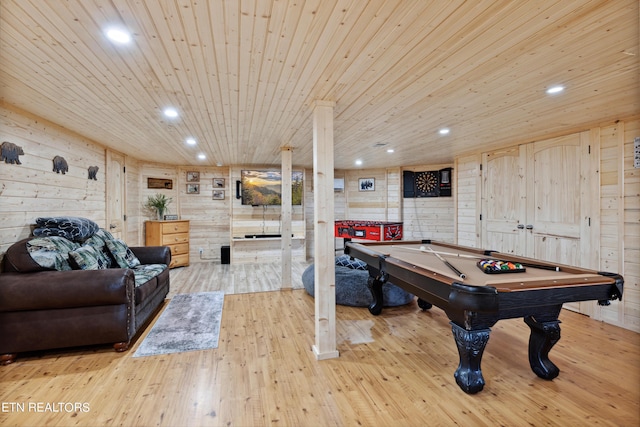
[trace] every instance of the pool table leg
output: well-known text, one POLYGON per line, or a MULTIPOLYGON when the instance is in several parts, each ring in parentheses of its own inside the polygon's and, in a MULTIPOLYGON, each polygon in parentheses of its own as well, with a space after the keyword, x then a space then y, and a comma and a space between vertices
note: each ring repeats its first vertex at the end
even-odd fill
POLYGON ((469 394, 475 394, 483 389, 485 382, 481 370, 481 359, 485 348, 489 338, 490 329, 467 330, 451 321, 452 330, 460 358, 460 362, 458 367, 454 374, 457 383, 462 390, 469 394))
POLYGON ((382 311, 383 305, 384 304, 383 297, 383 292, 382 287, 387 278, 383 277, 375 277, 370 275, 367 282, 368 287, 372 295, 373 299, 371 303, 368 308, 371 314, 375 315, 379 315, 382 311))
POLYGON ((544 379, 551 380, 559 375, 559 368, 549 360, 548 354, 551 349, 560 339, 560 333, 559 320, 543 321, 539 321, 530 315, 524 318, 525 323, 530 327, 531 333, 529 343, 529 360, 531 368, 537 376, 544 379))

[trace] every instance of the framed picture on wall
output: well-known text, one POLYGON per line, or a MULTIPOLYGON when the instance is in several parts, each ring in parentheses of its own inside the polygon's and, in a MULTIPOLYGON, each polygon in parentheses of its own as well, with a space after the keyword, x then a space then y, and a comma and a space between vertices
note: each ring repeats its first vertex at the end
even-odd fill
POLYGON ((146 188, 155 189, 172 189, 173 182, 174 181, 170 179, 154 178, 147 178, 147 183, 148 187, 146 188))
POLYGON ((196 171, 187 171, 186 174, 186 181, 189 182, 199 182, 200 180, 200 172, 196 171))
POLYGON ((200 190, 200 185, 198 184, 187 184, 187 194, 199 194, 200 190))
POLYGON ((225 191, 223 190, 215 190, 214 188, 212 199, 215 200, 224 200, 225 198, 225 191))
POLYGON ((375 178, 360 178, 359 181, 359 191, 375 191, 375 178))
POLYGON ((224 188, 225 186, 225 179, 223 178, 213 178, 213 187, 216 188, 224 188))

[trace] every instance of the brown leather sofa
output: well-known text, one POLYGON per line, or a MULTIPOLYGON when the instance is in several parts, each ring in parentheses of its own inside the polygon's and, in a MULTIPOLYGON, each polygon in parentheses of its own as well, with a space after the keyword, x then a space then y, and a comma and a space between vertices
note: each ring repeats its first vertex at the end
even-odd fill
MULTIPOLYGON (((164 301, 169 289, 169 271, 168 266, 159 274, 136 288, 133 270, 126 268, 111 268, 100 270, 79 270, 61 271, 44 269, 31 258, 26 246, 27 238, 10 246, 3 258, 0 276, 0 364, 11 364, 21 352, 110 343, 118 352, 127 350, 132 339, 136 335, 164 301)), ((154 264, 170 265, 171 255, 168 247, 134 247, 130 248, 143 265, 154 264)))

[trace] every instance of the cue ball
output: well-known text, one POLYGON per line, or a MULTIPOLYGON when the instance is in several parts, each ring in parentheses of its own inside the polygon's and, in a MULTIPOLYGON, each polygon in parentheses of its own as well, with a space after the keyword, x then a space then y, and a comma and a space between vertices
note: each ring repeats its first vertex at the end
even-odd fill
POLYGON ((419 250, 420 249, 422 251, 426 250, 426 247, 424 246, 420 246, 419 250))

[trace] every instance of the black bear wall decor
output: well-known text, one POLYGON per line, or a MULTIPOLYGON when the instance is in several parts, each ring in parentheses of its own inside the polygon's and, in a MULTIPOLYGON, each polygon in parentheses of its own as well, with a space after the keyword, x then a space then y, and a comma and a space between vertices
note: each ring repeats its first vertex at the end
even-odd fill
POLYGON ((68 170, 68 166, 67 162, 63 157, 59 156, 55 156, 53 159, 53 171, 57 173, 61 173, 65 175, 68 170))
POLYGON ((97 166, 89 166, 88 169, 88 179, 98 180, 97 179, 97 173, 99 169, 99 167, 97 166))
POLYGON ((4 141, 0 146, 0 161, 4 160, 5 163, 16 164, 20 165, 19 155, 24 155, 23 149, 15 144, 7 141, 4 141))

